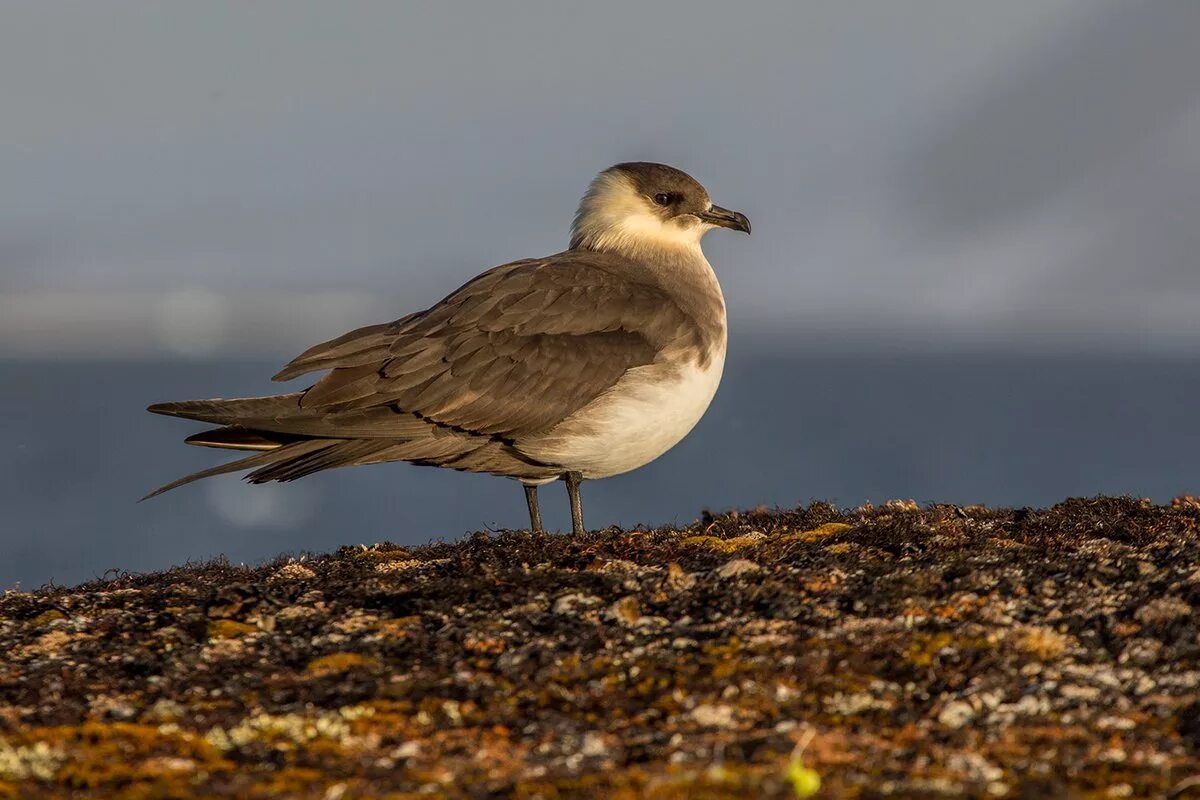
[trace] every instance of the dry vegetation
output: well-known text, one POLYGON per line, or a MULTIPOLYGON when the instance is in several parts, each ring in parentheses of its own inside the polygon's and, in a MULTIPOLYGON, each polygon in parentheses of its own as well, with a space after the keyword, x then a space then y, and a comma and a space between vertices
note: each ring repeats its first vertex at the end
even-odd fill
POLYGON ((819 774, 824 797, 1200 797, 1200 662, 1200 507, 1185 498, 1166 508, 1134 499, 1071 500, 1045 511, 892 504, 843 512, 822 503, 790 511, 707 516, 685 530, 605 530, 581 538, 513 532, 418 548, 385 545, 251 568, 214 563, 84 585, 0 595, 0 797, 501 797, 793 797, 810 792, 819 774))

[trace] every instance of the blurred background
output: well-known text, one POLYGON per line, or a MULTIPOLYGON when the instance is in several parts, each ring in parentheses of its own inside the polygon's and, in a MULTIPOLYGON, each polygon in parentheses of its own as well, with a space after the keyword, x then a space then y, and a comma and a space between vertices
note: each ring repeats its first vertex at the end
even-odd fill
MULTIPOLYGON (((1200 489, 1200 278, 1200 2, 1091 0, 777 2, 433 4, 283 2, 7 3, 0 42, 0 587, 80 582, 111 569, 148 570, 224 554, 235 562, 385 539, 408 543, 527 523, 521 491, 507 480, 395 465, 322 474, 295 484, 249 487, 226 476, 135 505, 148 489, 224 457, 179 442, 198 426, 145 414, 148 402, 281 391, 267 377, 309 344, 428 305, 487 266, 562 250, 576 201, 595 172, 620 160, 663 160, 693 173, 720 203, 750 215, 754 237, 715 233, 704 245, 728 298, 732 340, 725 380, 708 415, 682 445, 642 471, 584 487, 588 525, 688 523, 702 510, 827 499, 845 506, 891 498, 1032 505, 1103 492, 1169 498, 1200 489)), ((564 494, 554 485, 541 492, 550 527, 567 526, 564 494)))

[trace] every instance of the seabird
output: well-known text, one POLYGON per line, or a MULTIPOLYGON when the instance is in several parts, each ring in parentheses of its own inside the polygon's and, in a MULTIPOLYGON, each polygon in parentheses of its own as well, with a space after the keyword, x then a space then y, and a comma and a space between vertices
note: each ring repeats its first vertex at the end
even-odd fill
POLYGON ((188 444, 256 452, 248 457, 183 477, 153 492, 150 497, 205 477, 249 469, 249 482, 290 481, 330 468, 398 461, 506 476, 523 483, 532 530, 542 530, 536 487, 560 479, 567 485, 574 534, 584 533, 579 483, 632 471, 665 453, 692 429, 710 404, 722 375, 727 339, 725 302, 716 276, 701 249, 701 238, 715 227, 751 232, 747 216, 713 204, 703 186, 683 171, 659 163, 619 163, 596 176, 579 205, 567 250, 544 258, 519 260, 486 271, 429 308, 387 323, 361 328, 307 350, 273 377, 278 382, 321 370, 326 373, 306 390, 266 397, 183 401, 150 405, 149 411, 220 426, 186 438, 188 444))

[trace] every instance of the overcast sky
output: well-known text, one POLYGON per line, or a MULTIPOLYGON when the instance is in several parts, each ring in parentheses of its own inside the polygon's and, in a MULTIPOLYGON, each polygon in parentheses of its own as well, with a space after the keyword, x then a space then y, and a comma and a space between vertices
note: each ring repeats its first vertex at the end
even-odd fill
POLYGON ((1200 3, 1188 0, 1136 4, 1082 0, 725 3, 328 3, 318 2, 94 3, 6 3, 0 36, 0 355, 298 351, 318 338, 425 306, 488 265, 562 249, 576 200, 594 173, 617 160, 650 159, 676 164, 704 182, 716 201, 751 216, 753 238, 715 232, 705 244, 729 297, 732 330, 782 332, 790 347, 843 339, 864 346, 940 347, 961 342, 1017 347, 1200 353, 1200 47, 1200 3))

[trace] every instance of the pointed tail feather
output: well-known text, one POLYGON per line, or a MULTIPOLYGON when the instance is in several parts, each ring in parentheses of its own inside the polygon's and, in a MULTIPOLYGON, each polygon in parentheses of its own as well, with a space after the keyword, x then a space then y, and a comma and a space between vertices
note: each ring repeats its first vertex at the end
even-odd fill
POLYGON ((264 451, 273 450, 304 438, 300 437, 264 432, 233 425, 208 430, 189 436, 184 440, 186 444, 233 450, 251 450, 264 451))
POLYGON ((334 442, 332 447, 307 453, 297 457, 270 463, 256 470, 246 477, 247 481, 257 484, 272 481, 292 481, 328 469, 356 465, 368 460, 373 455, 389 448, 389 443, 375 440, 341 441, 334 442))
POLYGON ((289 394, 251 398, 197 400, 161 403, 149 406, 147 410, 156 414, 179 417, 217 424, 227 425, 235 423, 239 420, 258 418, 271 418, 293 413, 298 409, 303 392, 289 394))
POLYGON ((187 475, 161 487, 146 495, 139 502, 149 499, 198 480, 223 474, 262 467, 304 456, 339 444, 343 440, 306 440, 280 447, 270 451, 254 455, 187 475))

